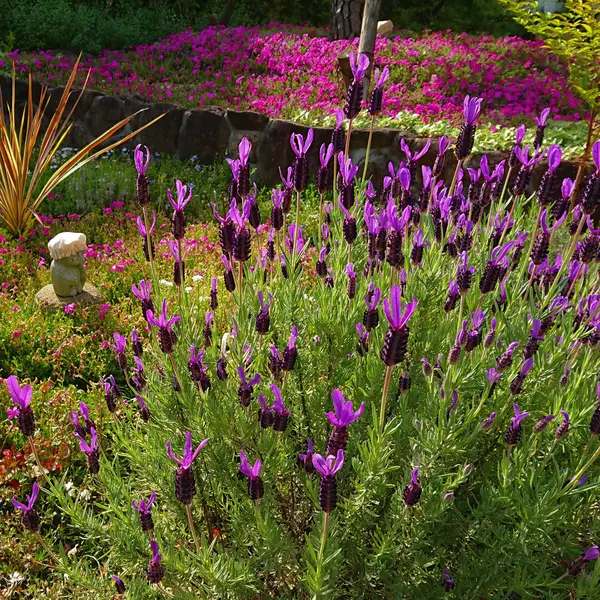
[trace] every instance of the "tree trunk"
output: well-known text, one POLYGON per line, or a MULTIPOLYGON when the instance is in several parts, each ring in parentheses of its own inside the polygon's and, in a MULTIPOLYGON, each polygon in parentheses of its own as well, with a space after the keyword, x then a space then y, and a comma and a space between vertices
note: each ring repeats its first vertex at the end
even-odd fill
POLYGON ((329 40, 352 39, 360 35, 364 0, 332 0, 332 7, 331 22, 329 32, 329 40))

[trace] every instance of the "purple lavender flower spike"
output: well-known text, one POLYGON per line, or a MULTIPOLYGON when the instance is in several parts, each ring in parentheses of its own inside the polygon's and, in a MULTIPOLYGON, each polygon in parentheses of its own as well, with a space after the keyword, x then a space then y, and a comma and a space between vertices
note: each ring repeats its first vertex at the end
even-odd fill
POLYGON ((152 540, 150 543, 152 553, 152 557, 147 568, 147 578, 150 583, 159 584, 164 576, 164 570, 161 564, 162 558, 160 554, 158 545, 156 541, 152 540))
POLYGON ((346 427, 352 423, 360 417, 364 410, 364 403, 363 401, 357 411, 353 411, 352 401, 346 401, 341 391, 337 389, 332 392, 332 398, 335 412, 328 412, 327 417, 332 424, 337 427, 346 427))
POLYGON ((466 125, 472 125, 478 117, 481 111, 481 107, 483 100, 482 98, 471 97, 467 95, 464 100, 463 107, 463 113, 466 125))
POLYGON ((157 319, 151 310, 147 310, 147 320, 149 324, 153 325, 159 329, 159 344, 161 349, 165 354, 169 354, 173 351, 173 347, 177 339, 172 329, 173 325, 181 319, 177 314, 169 319, 167 317, 167 300, 163 298, 162 309, 157 319))
POLYGON ((356 81, 361 81, 364 77, 370 63, 368 56, 365 54, 359 54, 357 60, 355 59, 355 55, 352 53, 349 54, 349 59, 351 70, 356 81))
POLYGON ((451 578, 449 572, 447 568, 444 568, 443 571, 443 587, 445 592, 450 592, 453 588, 455 584, 455 580, 451 578))
POLYGON ((7 378, 6 383, 11 399, 16 406, 12 408, 7 409, 7 415, 9 419, 16 418, 20 432, 27 437, 32 436, 35 430, 35 422, 33 412, 30 405, 33 391, 31 386, 27 385, 20 387, 17 379, 13 374, 7 378))
POLYGON ((548 106, 548 108, 543 109, 540 114, 540 115, 535 117, 535 124, 539 127, 544 126, 547 124, 547 120, 551 110, 548 106))
POLYGON ((175 493, 176 497, 182 504, 187 505, 191 504, 193 498, 196 493, 196 486, 192 464, 202 448, 206 446, 208 442, 208 438, 202 441, 194 451, 193 447, 191 432, 186 431, 185 436, 184 452, 181 460, 173 455, 170 441, 165 442, 168 456, 179 465, 175 475, 175 493))
POLYGON ((249 406, 252 396, 254 386, 255 386, 260 382, 261 378, 259 374, 255 374, 253 378, 248 381, 243 366, 238 366, 238 373, 240 380, 240 385, 238 389, 238 396, 241 405, 245 407, 249 406))
POLYGON ((497 412, 492 412, 489 417, 486 418, 481 424, 481 428, 485 431, 491 428, 492 425, 497 416, 497 412))
POLYGON ((456 406, 458 399, 458 393, 455 389, 452 393, 452 399, 450 404, 446 411, 446 418, 449 419, 452 411, 453 411, 456 406))
POLYGON ((319 472, 321 479, 319 493, 319 503, 322 510, 328 514, 332 512, 337 505, 337 486, 335 476, 341 469, 344 463, 344 451, 340 449, 335 456, 330 455, 326 458, 316 453, 312 457, 313 466, 319 472))
POLYGON ((420 498, 422 493, 422 489, 419 482, 419 477, 420 465, 412 470, 410 483, 404 489, 403 494, 403 498, 405 505, 410 507, 416 505, 420 498))
POLYGON ((389 367, 396 365, 403 360, 407 350, 409 332, 408 323, 415 311, 418 303, 416 297, 402 308, 401 291, 398 286, 394 286, 390 293, 390 300, 384 299, 384 312, 389 323, 389 327, 387 331, 383 346, 380 353, 381 360, 389 367))
POLYGON ((90 441, 89 443, 76 432, 73 434, 79 441, 80 450, 86 454, 87 458, 88 466, 90 473, 97 474, 99 470, 99 451, 97 434, 95 428, 91 428, 90 433, 90 441))
POLYGON ((167 455, 183 469, 189 469, 195 459, 198 455, 201 449, 205 447, 209 440, 208 438, 204 440, 197 446, 195 450, 193 448, 192 437, 191 432, 186 431, 185 434, 186 441, 184 447, 184 451, 182 459, 179 459, 173 455, 170 441, 166 442, 167 455))
POLYGON ((309 437, 307 440, 307 449, 305 453, 300 453, 298 456, 300 466, 304 469, 307 474, 312 474, 315 470, 312 459, 314 454, 314 443, 309 437))
POLYGON ((290 412, 285 406, 283 400, 280 388, 276 384, 271 384, 270 388, 275 398, 272 408, 274 414, 273 429, 278 432, 283 432, 287 428, 290 412))
POLYGON ((502 377, 503 373, 498 371, 493 367, 488 370, 487 376, 489 381, 492 385, 493 385, 497 383, 501 377, 502 377))
POLYGON ((350 52, 349 57, 350 66, 354 77, 347 91, 346 100, 344 107, 344 113, 347 118, 351 120, 359 114, 363 92, 363 80, 369 65, 369 58, 364 54, 359 55, 356 61, 354 54, 350 52))
POLYGON ((530 414, 526 412, 521 412, 516 403, 513 403, 513 407, 515 416, 511 419, 511 423, 504 436, 506 443, 510 446, 514 446, 521 439, 522 433, 522 427, 521 422, 530 414))
POLYGON ((586 562, 597 559, 600 555, 600 551, 598 546, 592 546, 582 555, 576 559, 571 562, 568 566, 567 573, 572 576, 579 575, 585 566, 586 562))
POLYGON ((156 498, 156 492, 152 490, 149 500, 142 499, 137 503, 132 499, 132 507, 140 513, 140 518, 141 526, 143 531, 152 531, 154 527, 152 516, 152 506, 156 498))
POLYGON ((248 478, 248 494, 252 500, 257 501, 264 495, 264 486, 260 477, 260 473, 262 468, 262 463, 260 460, 256 460, 253 466, 250 465, 244 452, 240 449, 240 454, 241 464, 238 470, 248 478))
POLYGON ((134 151, 134 161, 135 167, 139 175, 145 175, 150 162, 150 152, 146 145, 138 144, 134 151))
POLYGON ((537 433, 541 433, 547 426, 551 421, 555 419, 555 415, 551 414, 549 414, 538 421, 534 426, 534 432, 537 433))
POLYGON ((26 495, 27 504, 24 504, 16 500, 16 498, 12 497, 11 501, 14 507, 22 511, 22 522, 24 526, 28 531, 35 532, 39 531, 40 525, 40 519, 38 514, 34 507, 38 497, 40 489, 37 482, 34 482, 32 488, 31 495, 26 495))
POLYGON ((558 168, 562 159, 562 150, 557 144, 553 144, 548 148, 547 152, 548 168, 551 173, 554 173, 558 168))

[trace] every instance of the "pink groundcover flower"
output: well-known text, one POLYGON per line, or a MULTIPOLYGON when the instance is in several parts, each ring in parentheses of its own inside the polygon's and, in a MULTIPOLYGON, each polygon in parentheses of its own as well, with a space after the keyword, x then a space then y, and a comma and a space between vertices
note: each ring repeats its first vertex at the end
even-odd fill
MULTIPOLYGON (((194 33, 191 28, 153 43, 126 50, 103 51, 98 58, 86 58, 80 65, 81 75, 91 69, 89 86, 112 93, 134 93, 149 101, 169 101, 195 107, 218 105, 239 110, 255 110, 273 117, 292 117, 302 111, 310 111, 313 117, 333 114, 341 105, 337 67, 337 55, 346 48, 357 55, 357 39, 330 42, 313 28, 272 23, 266 26, 228 28, 211 26, 194 33)), ((395 116, 400 110, 415 113, 428 123, 444 118, 458 124, 463 116, 465 96, 479 98, 485 108, 485 119, 498 124, 518 124, 525 120, 579 120, 585 117, 585 105, 571 91, 567 78, 568 69, 559 58, 548 53, 541 42, 512 37, 497 38, 445 31, 417 33, 405 32, 406 36, 376 39, 374 67, 381 73, 389 74, 381 110, 382 115, 395 116)), ((36 80, 53 85, 65 83, 75 59, 47 50, 31 55, 19 53, 14 56, 18 72, 32 72, 36 80)), ((139 154, 138 164, 143 170, 147 165, 147 156, 139 154)))

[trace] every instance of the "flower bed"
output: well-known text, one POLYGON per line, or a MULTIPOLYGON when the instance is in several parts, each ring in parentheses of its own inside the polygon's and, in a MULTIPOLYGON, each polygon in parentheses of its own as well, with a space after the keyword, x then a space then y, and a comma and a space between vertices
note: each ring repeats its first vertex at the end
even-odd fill
MULTIPOLYGON (((168 101, 191 107, 218 105, 234 109, 255 110, 274 117, 299 118, 314 123, 326 121, 340 105, 345 94, 337 68, 337 54, 358 42, 329 42, 314 29, 272 24, 266 27, 209 27, 197 33, 190 30, 126 51, 105 51, 97 58, 85 58, 81 69, 91 69, 91 87, 116 93, 135 93, 150 101, 168 101)), ((568 87, 565 65, 546 51, 541 43, 513 37, 499 38, 442 32, 413 35, 404 33, 391 39, 379 38, 376 47, 376 66, 389 66, 391 71, 390 86, 383 105, 383 115, 389 117, 405 112, 431 123, 444 119, 454 124, 458 122, 463 98, 467 93, 484 98, 487 121, 501 125, 531 121, 542 108, 551 107, 553 120, 576 121, 584 117, 584 107, 568 87)), ((19 69, 52 86, 62 83, 69 74, 74 59, 51 51, 41 51, 33 55, 16 56, 19 69)))

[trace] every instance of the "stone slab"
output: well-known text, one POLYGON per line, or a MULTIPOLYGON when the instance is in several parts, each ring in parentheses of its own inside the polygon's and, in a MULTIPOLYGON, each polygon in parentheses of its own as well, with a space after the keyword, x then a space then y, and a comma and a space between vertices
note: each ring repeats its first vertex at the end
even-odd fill
POLYGON ((83 292, 75 296, 69 297, 61 297, 57 296, 51 283, 45 286, 35 295, 36 303, 41 307, 48 310, 64 310, 64 307, 73 303, 79 306, 83 307, 101 303, 102 299, 100 291, 94 286, 89 283, 85 283, 83 292))

